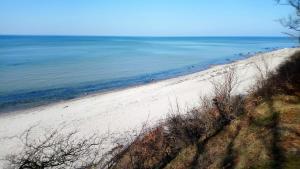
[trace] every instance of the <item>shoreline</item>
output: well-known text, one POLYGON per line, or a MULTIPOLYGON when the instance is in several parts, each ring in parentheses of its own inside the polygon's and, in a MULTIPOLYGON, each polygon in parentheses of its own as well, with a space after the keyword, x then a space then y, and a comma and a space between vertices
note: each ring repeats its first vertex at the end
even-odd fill
POLYGON ((235 60, 230 61, 229 63, 219 64, 212 64, 207 66, 207 68, 192 73, 188 73, 173 77, 159 80, 155 80, 147 83, 148 82, 141 84, 135 84, 128 86, 124 86, 124 87, 105 90, 101 91, 97 91, 85 94, 80 95, 70 99, 64 99, 51 102, 42 104, 37 106, 31 106, 23 108, 19 108, 11 110, 5 111, 0 110, 0 118, 3 117, 15 114, 24 113, 34 111, 39 111, 46 107, 49 107, 67 103, 70 102, 79 101, 85 99, 97 97, 106 95, 107 94, 124 91, 141 87, 145 87, 150 85, 154 85, 158 83, 171 81, 179 79, 187 79, 187 77, 197 75, 201 73, 205 73, 205 72, 215 68, 233 64, 253 58, 257 56, 282 50, 290 49, 290 50, 294 49, 298 49, 298 47, 289 47, 291 48, 271 49, 269 51, 263 52, 264 51, 259 51, 251 55, 246 54, 242 56, 242 58, 235 60))
POLYGON ((27 129, 38 124, 35 134, 41 135, 48 129, 59 128, 62 126, 67 126, 67 130, 78 130, 83 135, 87 135, 95 133, 100 134, 104 134, 108 131, 114 133, 123 133, 134 129, 138 130, 145 121, 154 124, 158 121, 164 119, 168 114, 172 106, 179 104, 184 110, 199 105, 199 96, 210 95, 211 81, 216 80, 220 80, 221 76, 232 67, 236 67, 237 76, 240 78, 240 84, 235 92, 240 93, 246 92, 253 83, 257 74, 253 65, 254 63, 261 64, 263 57, 270 66, 271 71, 295 52, 300 50, 300 48, 286 48, 270 52, 257 54, 253 56, 227 64, 216 65, 202 71, 169 79, 138 86, 130 87, 126 89, 121 89, 104 93, 97 93, 70 100, 60 102, 25 110, 21 110, 9 113, 4 113, 0 114, 0 146, 0 157, 1 159, 6 155, 12 152, 16 152, 20 149, 21 145, 14 137, 18 136, 27 129))
MULTIPOLYGON (((267 48, 258 52, 250 53, 250 52, 243 54, 244 53, 234 54, 236 55, 240 55, 240 58, 232 60, 228 58, 221 63, 207 65, 202 68, 198 67, 195 70, 187 71, 191 68, 181 68, 183 69, 188 69, 177 74, 169 75, 165 77, 158 79, 152 79, 147 81, 143 81, 139 83, 134 83, 118 87, 113 87, 105 89, 96 90, 89 92, 84 93, 80 93, 68 96, 71 98, 65 98, 58 96, 59 99, 56 100, 46 99, 41 102, 34 101, 27 104, 29 105, 22 105, 22 103, 7 103, 10 104, 14 104, 11 106, 6 106, 2 110, 0 106, 0 117, 3 115, 22 111, 38 109, 38 108, 58 104, 64 102, 72 101, 89 97, 93 97, 113 92, 117 92, 122 90, 126 90, 132 88, 149 85, 182 77, 190 75, 199 73, 206 70, 211 69, 216 66, 231 64, 253 57, 260 54, 272 52, 279 50, 286 49, 284 48, 280 49, 276 48, 267 48)), ((43 90, 38 91, 32 91, 25 93, 20 93, 21 95, 28 94, 35 92, 43 92, 43 90)), ((60 90, 59 88, 57 89, 48 89, 44 91, 51 90, 60 90)), ((61 88, 61 90, 68 90, 68 88, 61 88)), ((298 48, 293 46, 288 49, 298 48)), ((3 96, 6 97, 8 96, 3 96)))
MULTIPOLYGON (((267 51, 259 51, 253 54, 249 55, 249 53, 245 54, 236 54, 238 55, 242 55, 241 58, 235 60, 225 61, 228 63, 214 64, 207 65, 207 67, 202 69, 197 70, 191 73, 186 72, 182 72, 181 75, 176 76, 176 75, 170 77, 170 78, 166 77, 159 80, 154 80, 149 82, 145 82, 141 84, 133 84, 128 86, 124 86, 119 88, 106 89, 98 91, 90 92, 92 93, 81 94, 70 99, 62 99, 55 101, 51 101, 47 103, 43 103, 39 105, 35 106, 27 106, 13 109, 13 108, 6 110, 4 108, 4 111, 0 110, 0 118, 3 116, 21 112, 34 111, 38 110, 44 107, 51 106, 55 106, 56 104, 60 104, 66 102, 74 101, 84 99, 91 97, 95 97, 115 92, 123 91, 124 90, 133 89, 139 87, 155 84, 161 82, 171 80, 175 80, 178 78, 183 78, 187 76, 200 73, 218 66, 233 64, 240 61, 245 60, 260 54, 272 52, 285 49, 287 48, 285 48, 279 49, 276 48, 272 49, 267 49, 267 51)), ((288 49, 292 49, 297 47, 292 47, 288 49)))

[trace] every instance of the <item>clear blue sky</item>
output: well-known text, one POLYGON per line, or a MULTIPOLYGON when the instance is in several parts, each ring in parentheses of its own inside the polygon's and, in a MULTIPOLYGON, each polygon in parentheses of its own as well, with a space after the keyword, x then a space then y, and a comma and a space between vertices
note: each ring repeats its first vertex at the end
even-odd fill
POLYGON ((107 35, 162 36, 239 36, 243 35, 248 36, 280 36, 282 32, 286 30, 275 20, 291 14, 292 10, 285 6, 279 6, 272 0, 169 0, 0 0, 0 34, 22 34, 45 35, 107 35))

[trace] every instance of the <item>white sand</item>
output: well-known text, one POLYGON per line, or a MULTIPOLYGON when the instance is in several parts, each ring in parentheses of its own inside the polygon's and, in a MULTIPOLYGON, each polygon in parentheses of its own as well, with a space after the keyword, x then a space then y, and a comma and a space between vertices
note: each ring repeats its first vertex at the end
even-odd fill
POLYGON ((259 54, 250 58, 225 65, 221 65, 213 67, 207 70, 184 76, 179 77, 150 84, 108 93, 89 96, 82 98, 66 101, 31 109, 0 115, 0 138, 5 138, 0 140, 0 159, 9 153, 17 151, 20 144, 17 140, 11 137, 21 134, 26 129, 37 124, 40 130, 40 135, 45 129, 56 128, 64 124, 71 130, 76 129, 86 134, 95 132, 100 134, 108 131, 121 133, 128 130, 139 127, 145 120, 155 121, 162 119, 168 114, 171 105, 175 105, 176 101, 183 107, 192 107, 198 105, 199 95, 209 94, 211 86, 210 80, 216 80, 230 67, 235 66, 241 83, 236 92, 246 92, 254 81, 257 71, 253 63, 261 64, 264 57, 272 70, 286 59, 298 49, 282 49, 280 50, 263 54, 259 54))

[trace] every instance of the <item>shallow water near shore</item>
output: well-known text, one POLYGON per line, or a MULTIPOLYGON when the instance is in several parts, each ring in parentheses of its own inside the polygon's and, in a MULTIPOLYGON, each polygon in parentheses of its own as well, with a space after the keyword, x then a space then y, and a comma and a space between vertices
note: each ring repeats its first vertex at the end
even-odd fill
POLYGON ((0 36, 0 112, 23 108, 36 106, 56 101, 74 98, 91 93, 105 91, 143 84, 196 72, 207 68, 211 65, 227 63, 236 60, 241 59, 257 52, 263 52, 281 48, 297 46, 297 41, 289 38, 277 37, 109 37, 57 36, 0 36))

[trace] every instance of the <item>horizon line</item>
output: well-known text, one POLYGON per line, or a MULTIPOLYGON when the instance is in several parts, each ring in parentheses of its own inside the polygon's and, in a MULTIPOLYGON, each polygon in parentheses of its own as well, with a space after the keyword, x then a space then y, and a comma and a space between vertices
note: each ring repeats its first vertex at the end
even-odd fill
POLYGON ((291 36, 283 35, 83 35, 85 34, 72 35, 54 34, 0 34, 0 36, 39 36, 65 37, 164 37, 168 38, 177 37, 289 37, 291 36))

